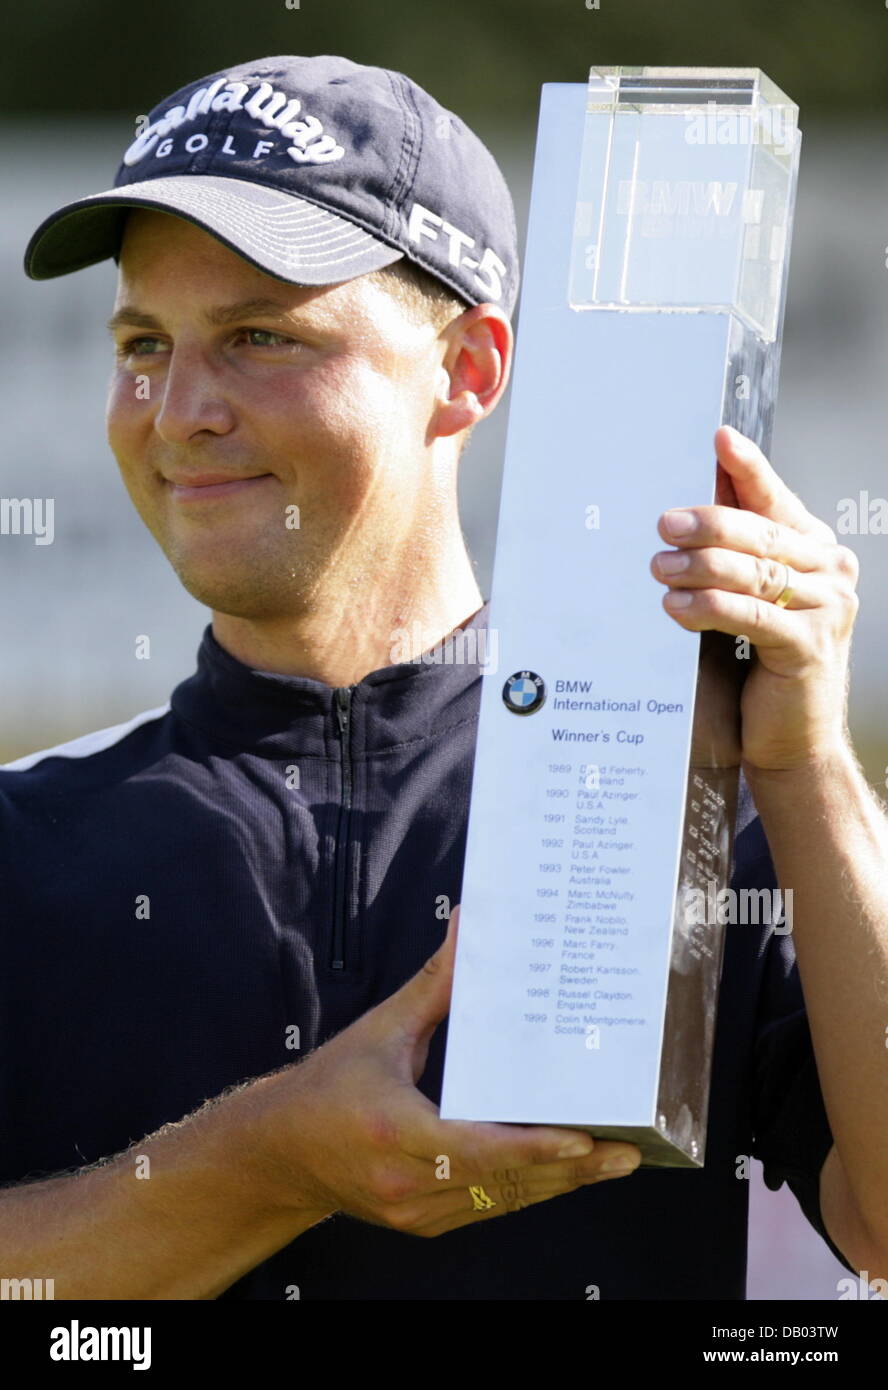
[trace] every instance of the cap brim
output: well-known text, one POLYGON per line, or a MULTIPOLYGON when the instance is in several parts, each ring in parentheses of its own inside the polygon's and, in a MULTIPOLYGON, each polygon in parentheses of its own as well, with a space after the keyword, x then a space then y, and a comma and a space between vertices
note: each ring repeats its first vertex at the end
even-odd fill
POLYGON ((298 196, 239 179, 197 174, 155 178, 92 195, 62 207, 45 220, 32 236, 25 254, 25 272, 32 280, 58 277, 118 255, 127 209, 138 207, 159 210, 182 218, 207 231, 236 253, 270 276, 299 285, 324 285, 348 280, 396 262, 404 255, 349 220, 298 196))

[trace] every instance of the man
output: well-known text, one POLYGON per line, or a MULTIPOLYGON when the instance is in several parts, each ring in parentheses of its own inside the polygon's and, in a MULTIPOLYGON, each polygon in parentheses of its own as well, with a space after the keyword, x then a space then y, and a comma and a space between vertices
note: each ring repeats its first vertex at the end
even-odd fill
POLYGON ((812 1222, 850 1270, 888 1270, 888 1096, 883 1047, 888 957, 885 821, 849 750, 844 714, 847 655, 855 608, 853 557, 802 507, 756 450, 727 430, 715 441, 734 506, 690 508, 697 531, 659 533, 690 565, 674 576, 652 560, 653 577, 692 602, 670 611, 683 627, 749 633, 760 655, 743 693, 744 790, 735 853, 734 886, 792 886, 805 1011, 791 938, 749 925, 728 932, 704 1169, 637 1172, 638 1149, 562 1128, 441 1122, 437 1115, 455 928, 441 947, 440 901, 458 902, 481 672, 477 666, 392 659, 395 633, 421 631, 434 643, 488 620, 459 531, 455 486, 459 450, 473 424, 494 410, 508 381, 518 269, 512 201, 492 157, 468 129, 404 76, 331 57, 262 59, 190 84, 157 107, 126 153, 113 189, 55 212, 31 238, 26 268, 41 279, 114 255, 119 263, 108 434, 132 500, 188 590, 213 610, 193 674, 164 705, 119 726, 19 760, 0 773, 6 944, 0 1253, 4 1273, 53 1276, 57 1298, 743 1298, 747 1196, 738 1161, 756 1153, 772 1186, 788 1181, 812 1222))

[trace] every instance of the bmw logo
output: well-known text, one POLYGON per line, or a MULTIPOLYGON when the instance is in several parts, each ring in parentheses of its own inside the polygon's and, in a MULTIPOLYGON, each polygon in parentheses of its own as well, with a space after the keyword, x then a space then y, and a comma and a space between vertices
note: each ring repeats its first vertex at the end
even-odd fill
POLYGON ((543 678, 531 670, 523 670, 515 673, 508 678, 503 688, 502 697, 506 708, 516 715, 528 715, 536 712, 543 705, 546 695, 546 690, 543 678))

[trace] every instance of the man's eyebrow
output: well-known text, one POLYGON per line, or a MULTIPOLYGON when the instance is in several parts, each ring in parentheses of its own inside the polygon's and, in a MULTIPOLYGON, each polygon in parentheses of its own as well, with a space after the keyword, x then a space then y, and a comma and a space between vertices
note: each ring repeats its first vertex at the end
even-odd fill
MULTIPOLYGON (((292 311, 284 304, 268 297, 257 297, 224 306, 219 306, 206 312, 204 316, 205 321, 212 326, 225 326, 249 316, 258 316, 283 320, 289 318, 292 311)), ((160 322, 153 315, 143 312, 134 306, 124 305, 113 313, 107 324, 108 331, 112 333, 118 328, 126 326, 158 331, 163 331, 160 322)))

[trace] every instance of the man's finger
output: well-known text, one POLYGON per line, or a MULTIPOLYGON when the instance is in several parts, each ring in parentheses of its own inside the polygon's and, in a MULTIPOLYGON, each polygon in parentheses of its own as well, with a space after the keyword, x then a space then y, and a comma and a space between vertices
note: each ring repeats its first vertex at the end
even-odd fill
POLYGON ((403 1035, 418 1042, 427 1041, 436 1026, 446 1017, 449 1010, 458 922, 459 907, 455 907, 451 913, 445 940, 414 976, 377 1008, 377 1012, 385 1014, 386 1027, 400 1030, 403 1035))
POLYGON ((424 1223, 424 1233, 432 1235, 473 1223, 497 1218, 576 1190, 580 1187, 630 1176, 635 1167, 605 1171, 600 1166, 592 1168, 587 1161, 545 1166, 537 1169, 489 1174, 469 1185, 462 1185, 443 1191, 431 1204, 428 1223, 424 1223), (488 1201, 493 1204, 477 1210, 470 1187, 475 1189, 479 1206, 488 1201))
POLYGON ((799 497, 791 491, 755 443, 730 426, 721 426, 715 433, 715 447, 718 460, 730 479, 739 508, 755 512, 823 540, 837 538, 827 525, 809 512, 799 497))
POLYGON ((786 563, 799 572, 819 572, 836 557, 836 547, 827 546, 821 538, 745 509, 741 510, 714 505, 667 510, 658 520, 658 532, 665 541, 684 550, 710 548, 738 551, 764 559, 786 563), (678 529, 677 523, 686 516, 691 522, 690 529, 678 529))
POLYGON ((433 1104, 413 1093, 410 1098, 410 1120, 400 1125, 404 1149, 412 1157, 428 1161, 444 1155, 450 1160, 452 1168, 468 1181, 480 1180, 479 1175, 499 1169, 520 1168, 555 1162, 563 1159, 588 1157, 602 1141, 596 1141, 583 1130, 543 1125, 526 1125, 475 1121, 441 1120, 433 1104))
POLYGON ((595 1180, 603 1174, 605 1165, 625 1159, 632 1168, 639 1166, 642 1155, 637 1147, 622 1141, 597 1140, 587 1156, 564 1158, 559 1160, 516 1164, 501 1163, 491 1168, 478 1167, 464 1154, 456 1152, 449 1168, 449 1180, 441 1186, 457 1186, 465 1188, 480 1183, 490 1190, 489 1184, 508 1185, 522 1184, 534 1189, 550 1185, 557 1186, 568 1180, 574 1186, 595 1180))
MULTIPOLYGON (((807 573, 799 569, 787 569, 783 562, 758 558, 749 554, 723 548, 704 548, 682 552, 687 560, 685 567, 678 572, 669 569, 660 556, 655 557, 651 567, 654 577, 674 591, 685 590, 715 589, 749 595, 771 603, 782 593, 788 577, 792 596, 787 606, 795 610, 825 606, 833 598, 833 586, 821 572, 807 573)), ((675 552, 665 552, 669 558, 675 552)))

